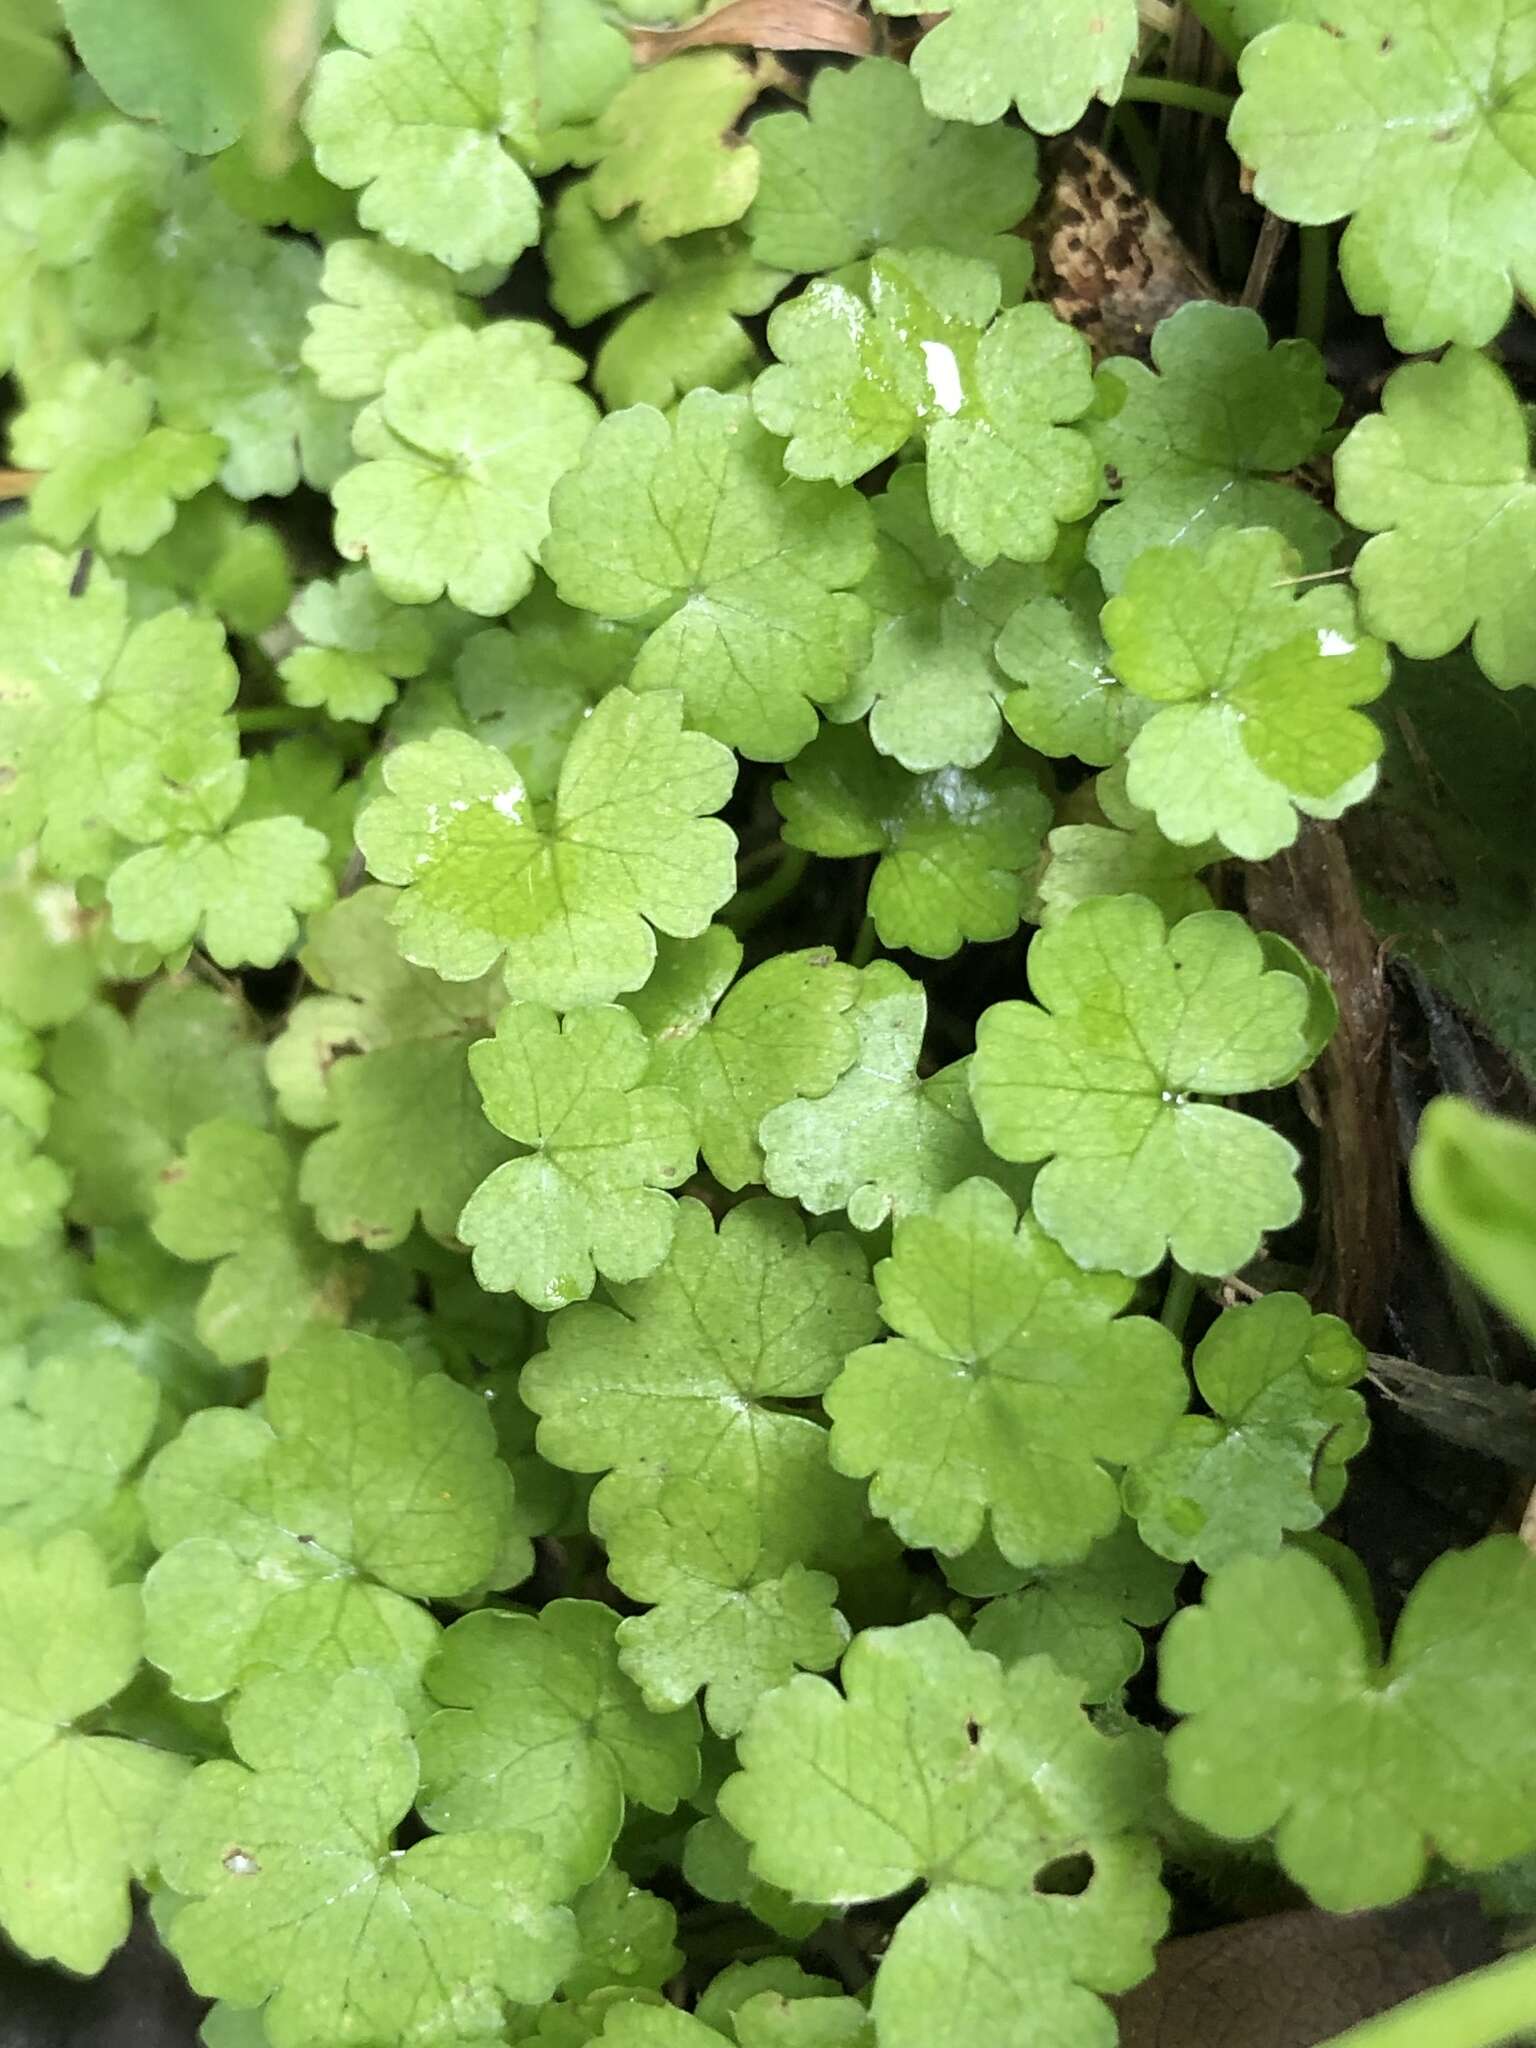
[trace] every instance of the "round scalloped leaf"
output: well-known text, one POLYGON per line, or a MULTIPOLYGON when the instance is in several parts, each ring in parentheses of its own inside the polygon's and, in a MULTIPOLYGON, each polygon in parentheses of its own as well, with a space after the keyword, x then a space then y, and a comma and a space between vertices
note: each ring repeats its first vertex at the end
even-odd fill
POLYGON ((1086 1274, 991 1182, 975 1178, 943 1197, 929 1213, 897 1222, 891 1256, 875 1269, 883 1320, 894 1335, 851 1354, 823 1400, 832 1422, 831 1453, 838 1470, 871 1481, 870 1502, 910 1548, 963 1552, 989 1529, 1002 1555, 1017 1564, 1074 1563, 1120 1521, 1118 1486, 1111 1470, 1153 1452, 1186 1405, 1187 1387, 1178 1345, 1163 1327, 1139 1316, 1116 1320, 1134 1290, 1120 1275, 1086 1274))
POLYGON ((1463 0, 1451 24, 1439 0, 1307 0, 1242 52, 1242 92, 1229 128, 1233 146, 1252 169, 1258 201, 1287 220, 1321 224, 1352 215, 1339 249, 1340 273, 1357 308, 1384 316, 1389 339, 1401 352, 1426 352, 1452 340, 1478 346, 1492 339, 1509 317, 1515 291, 1536 292, 1536 186, 1525 129, 1536 79, 1536 38, 1524 0, 1463 0))
POLYGON ((902 64, 876 57, 843 71, 831 65, 814 73, 805 108, 767 114, 752 125, 751 138, 761 157, 761 182, 746 223, 758 259, 799 274, 836 270, 888 247, 932 245, 1001 262, 1039 192, 1035 148, 1028 134, 1001 125, 972 129, 936 119, 924 110, 915 75, 902 64))
POLYGON ((1100 498, 1101 469, 1087 438, 1075 426, 1093 401, 1088 343, 1041 304, 1001 307, 1000 276, 990 264, 931 249, 883 251, 872 261, 863 291, 822 279, 771 315, 768 340, 780 362, 761 373, 753 387, 752 406, 769 430, 787 438, 783 464, 796 476, 852 482, 920 436, 926 448, 928 492, 935 525, 981 568, 1003 555, 1024 562, 1043 560, 1056 544, 1059 525, 1091 513, 1100 498))
POLYGON ((1349 1386, 1366 1368, 1366 1353, 1336 1317, 1312 1315, 1303 1297, 1279 1292, 1224 1312, 1194 1351, 1195 1382, 1210 1414, 1183 1416, 1152 1455, 1130 1464, 1124 1496, 1146 1542, 1161 1555, 1180 1562, 1192 1559, 1207 1573, 1245 1553, 1272 1554, 1288 1532, 1315 1529, 1343 1494, 1346 1462, 1363 1448, 1369 1428, 1363 1398, 1349 1386))
POLYGON ((383 762, 385 790, 357 819, 357 841, 374 875, 403 886, 392 912, 404 956, 452 980, 475 980, 504 958, 512 993, 562 1009, 606 1000, 644 985, 655 962, 656 930, 677 938, 697 935, 735 890, 734 834, 709 814, 724 805, 735 778, 735 761, 715 739, 683 730, 681 698, 616 688, 580 724, 563 763, 553 806, 533 803, 515 766, 501 750, 448 729, 394 750, 383 762))
POLYGON ((1254 529, 1222 533, 1201 556, 1181 547, 1149 549, 1132 563, 1121 592, 1104 607, 1101 621, 1115 671, 1131 690, 1159 707, 1130 740, 1126 786, 1128 801, 1153 815, 1165 836, 1183 846, 1215 839, 1243 859, 1262 860, 1294 842, 1303 816, 1335 818, 1373 789, 1383 740, 1378 725, 1353 707, 1374 701, 1387 686, 1391 666, 1382 644, 1359 633, 1352 596, 1337 585, 1296 590, 1296 558, 1279 533, 1254 529))
POLYGON ((1272 1833, 1280 1868, 1330 1913, 1390 1904, 1420 1887, 1432 1854, 1459 1870, 1485 1870, 1536 1845, 1536 1787, 1527 1706, 1536 1677, 1536 1561, 1515 1536, 1497 1536, 1433 1562, 1406 1602, 1386 1661, 1378 1661, 1348 1591, 1319 1559, 1299 1549, 1231 1563, 1208 1580, 1201 1605, 1178 1614, 1164 1634, 1160 1662, 1162 1698, 1184 1721, 1167 1738, 1170 1797, 1185 1817, 1229 1840, 1247 1841, 1272 1833))
POLYGON ((670 420, 647 405, 605 418, 551 501, 552 528, 542 558, 564 601, 612 619, 645 620, 650 630, 628 679, 630 689, 681 691, 690 722, 753 759, 789 759, 817 730, 816 706, 842 696, 868 655, 869 612, 852 590, 871 566, 872 518, 859 495, 821 483, 785 481, 779 445, 752 417, 747 398, 700 390, 687 393, 670 420))
POLYGON ((922 1878, 927 1888, 898 1924, 877 1976, 872 2010, 880 2039, 899 2048, 1027 2039, 1032 2030, 1072 2048, 1088 2048, 1106 2038, 1107 2016, 1093 1994, 1126 1988, 1146 1972, 1166 1915, 1154 1848, 1141 1835, 1154 1791, 1153 1748, 1139 1736, 1105 1737, 1082 1714, 1077 1686, 1039 1656, 1003 1671, 995 1659, 969 1647, 951 1621, 936 1616, 897 1628, 873 1629, 859 1636, 843 1661, 840 1691, 826 1680, 800 1675, 764 1701, 737 1745, 742 1770, 720 1790, 720 1811, 750 1841, 757 1874, 800 1897, 836 1906, 888 1898, 922 1878), (1068 1896, 1035 1886, 1045 1870, 1066 1856, 1089 1864, 1087 1887, 1068 1896))
MULTIPOLYGON (((1025 125, 1043 134, 1057 134, 1075 125, 1094 97, 1114 104, 1136 51, 1139 21, 1135 0, 1038 0, 1025 12, 1012 0, 956 0, 950 12, 927 31, 910 60, 928 110, 946 120, 980 124, 1000 121, 1016 105, 1025 125)), ((903 14, 903 0, 873 0, 878 13, 903 14)))
POLYGON ((1168 1253, 1191 1272, 1222 1274, 1248 1263, 1266 1230, 1284 1228, 1301 1210, 1294 1148, 1273 1129, 1210 1098, 1250 1093, 1292 1078, 1305 1049, 1306 988, 1293 973, 1265 971, 1261 942, 1234 913, 1201 912, 1168 929, 1156 907, 1141 897, 1093 898, 1035 936, 1029 951, 1029 978, 1036 1001, 994 1004, 979 1020, 969 1086, 988 1143, 1006 1160, 1047 1160, 1033 1184, 1034 1217, 1081 1266, 1138 1275, 1154 1270, 1168 1253))
POLYGON ((1474 350, 1456 347, 1438 362, 1405 365, 1386 382, 1381 412, 1359 421, 1335 456, 1339 509, 1369 535, 1351 570, 1366 623, 1415 658, 1439 657, 1472 633, 1472 652, 1482 670, 1497 686, 1536 685, 1536 583, 1529 566, 1536 554, 1536 473, 1530 455, 1528 419, 1516 391, 1495 364, 1474 350))

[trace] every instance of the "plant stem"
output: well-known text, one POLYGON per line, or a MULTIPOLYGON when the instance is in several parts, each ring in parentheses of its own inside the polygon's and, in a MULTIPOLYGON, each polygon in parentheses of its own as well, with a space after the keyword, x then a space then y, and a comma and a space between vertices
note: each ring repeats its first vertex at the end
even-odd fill
POLYGON ((1319 2048, 1494 2048, 1536 2024, 1536 1950, 1527 1949, 1414 1998, 1388 2012, 1361 2023, 1321 2044, 1319 2048))
POLYGON ((850 964, 857 968, 863 968, 869 964, 875 952, 877 936, 873 916, 866 915, 855 940, 850 957, 850 964))
POLYGON ((1144 101, 1184 108, 1223 122, 1229 117, 1235 104, 1234 96, 1178 80, 1134 75, 1126 78, 1121 95, 1122 101, 1144 101))
POLYGON ((1182 1338, 1186 1323, 1197 1294, 1197 1283, 1194 1275, 1176 1265, 1172 1271, 1160 1314, 1160 1321, 1175 1337, 1182 1338))
POLYGON ((243 732, 282 731, 307 728, 325 722, 325 714, 317 708, 278 705, 236 708, 235 719, 239 730, 243 732))
POLYGON ((1186 11, 1197 19, 1206 33, 1222 52, 1235 64, 1240 54, 1243 44, 1232 23, 1229 0, 1182 0, 1186 11))
POLYGON ((761 883, 739 893, 726 913, 727 922, 739 933, 751 930, 777 905, 791 895, 802 879, 809 864, 810 854, 798 848, 786 847, 773 871, 761 883))
POLYGON ((1319 226, 1301 226, 1299 240, 1299 270, 1296 333, 1320 349, 1324 339, 1331 250, 1328 228, 1319 226))

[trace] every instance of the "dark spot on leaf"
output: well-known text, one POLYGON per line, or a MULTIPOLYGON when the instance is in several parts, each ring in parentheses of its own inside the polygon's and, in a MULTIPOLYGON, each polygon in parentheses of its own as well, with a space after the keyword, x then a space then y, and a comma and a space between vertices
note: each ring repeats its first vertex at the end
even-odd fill
POLYGON ((1112 491, 1120 491, 1123 487, 1123 476, 1116 466, 1110 464, 1105 466, 1105 479, 1107 487, 1112 491))
POLYGON ((981 1732, 980 1726, 974 1718, 968 1718, 965 1725, 968 1742, 974 1747, 979 1744, 981 1732))
POLYGON ((1386 55, 1390 53, 1395 46, 1394 39, 1390 33, 1382 35, 1379 47, 1379 54, 1386 55))
POLYGON ((1040 1895, 1075 1897, 1083 1895, 1095 1875, 1092 1856, 1085 1852, 1076 1852, 1055 1859, 1044 1866, 1035 1876, 1032 1889, 1040 1895))
POLYGON ((76 598, 84 594, 88 584, 94 557, 93 550, 88 547, 83 549, 72 575, 69 587, 70 598, 76 598))

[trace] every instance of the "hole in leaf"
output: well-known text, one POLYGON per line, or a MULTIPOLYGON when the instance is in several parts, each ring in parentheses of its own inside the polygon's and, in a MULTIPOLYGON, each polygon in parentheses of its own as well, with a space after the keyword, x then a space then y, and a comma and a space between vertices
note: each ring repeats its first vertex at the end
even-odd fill
POLYGON ((1085 1893, 1094 1876, 1094 1862, 1087 1852, 1075 1852, 1050 1861, 1034 1877, 1032 1889, 1039 1895, 1077 1897, 1085 1893))

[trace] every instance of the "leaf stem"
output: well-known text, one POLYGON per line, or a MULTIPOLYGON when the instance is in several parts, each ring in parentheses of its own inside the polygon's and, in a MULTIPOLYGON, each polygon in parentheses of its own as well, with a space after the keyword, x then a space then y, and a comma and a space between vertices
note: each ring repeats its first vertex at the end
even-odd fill
POLYGON ((877 936, 872 915, 866 915, 859 930, 850 955, 850 964, 856 968, 868 966, 876 950, 877 936))
POLYGON ((327 722, 326 714, 318 708, 278 705, 237 708, 234 715, 240 732, 265 732, 309 728, 327 722))
POLYGON ((1223 122, 1229 118, 1235 104, 1235 96, 1179 80, 1133 75, 1125 79, 1120 98, 1124 101, 1144 101, 1184 108, 1223 122))
POLYGON ((772 910, 794 892, 806 872, 810 857, 805 850, 786 846, 777 864, 764 881, 738 893, 724 915, 731 927, 739 933, 751 930, 772 910))
POLYGON ((1323 226, 1301 226, 1299 238, 1299 268, 1296 334, 1320 349, 1324 339, 1331 249, 1328 229, 1323 226))
POLYGON ((1418 1996, 1321 2043, 1319 2048, 1494 2048, 1536 2024, 1536 1950, 1526 1949, 1418 1996))
POLYGON ((1194 1275, 1177 1265, 1172 1269, 1159 1320, 1175 1337, 1182 1338, 1189 1314, 1197 1295, 1197 1282, 1194 1275))
POLYGON ((1187 13, 1197 19, 1213 43, 1235 64, 1243 48, 1243 41, 1232 24, 1230 0, 1182 0, 1187 13))

